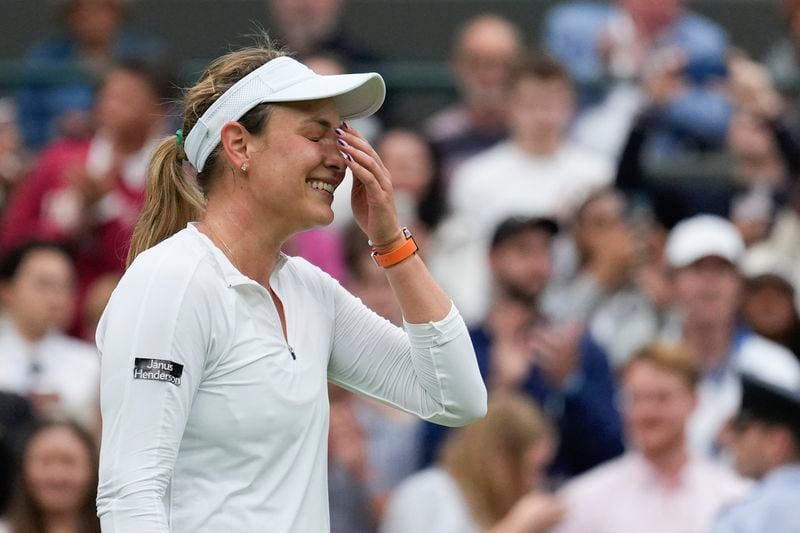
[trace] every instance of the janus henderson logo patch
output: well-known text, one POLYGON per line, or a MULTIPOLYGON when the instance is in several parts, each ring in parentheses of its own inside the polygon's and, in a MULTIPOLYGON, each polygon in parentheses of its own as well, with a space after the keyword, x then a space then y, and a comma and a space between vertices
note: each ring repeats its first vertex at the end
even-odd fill
POLYGON ((148 358, 137 358, 135 360, 133 375, 134 379, 138 379, 168 382, 176 386, 180 386, 183 370, 183 365, 167 360, 148 358))

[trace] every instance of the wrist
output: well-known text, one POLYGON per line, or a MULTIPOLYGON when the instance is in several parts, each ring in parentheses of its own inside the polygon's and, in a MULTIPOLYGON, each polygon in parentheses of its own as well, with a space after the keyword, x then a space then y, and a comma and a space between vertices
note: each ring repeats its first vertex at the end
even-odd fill
POLYGON ((370 241, 370 246, 372 247, 371 256, 378 266, 384 268, 388 268, 396 265, 417 254, 418 248, 409 229, 405 227, 401 229, 400 239, 395 242, 389 243, 384 246, 378 247, 370 241))
POLYGON ((406 240, 405 236, 401 228, 398 228, 397 232, 394 237, 388 240, 376 242, 371 239, 369 240, 369 244, 374 252, 381 254, 387 253, 401 246, 406 240))

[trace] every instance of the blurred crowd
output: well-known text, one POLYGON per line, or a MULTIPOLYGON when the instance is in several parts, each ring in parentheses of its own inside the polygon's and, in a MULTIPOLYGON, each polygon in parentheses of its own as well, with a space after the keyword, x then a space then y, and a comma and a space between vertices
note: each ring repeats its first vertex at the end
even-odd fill
MULTIPOLYGON (((467 321, 490 398, 488 417, 459 431, 437 426, 330 385, 329 479, 332 532, 687 533, 742 531, 800 532, 800 518, 788 511, 800 504, 800 195, 800 110, 792 82, 800 81, 800 0, 779 3, 785 26, 773 29, 775 43, 766 57, 748 57, 717 22, 696 14, 685 0, 559 1, 548 12, 537 36, 498 14, 477 12, 453 35, 450 64, 457 95, 450 105, 413 126, 393 124, 382 115, 351 124, 369 137, 391 173, 400 220, 411 228, 426 262, 467 321)), ((98 383, 101 367, 93 341, 96 324, 124 269, 129 240, 143 202, 148 160, 158 140, 175 129, 176 74, 169 68, 169 51, 161 39, 128 30, 128 14, 136 5, 125 0, 58 0, 59 27, 23 59, 31 68, 73 65, 84 77, 30 82, 0 97, 0 532, 74 533, 100 531, 94 512, 99 431, 98 383)), ((336 192, 334 225, 298 235, 285 245, 287 254, 303 256, 330 274, 387 320, 402 326, 400 309, 349 210, 349 180, 336 192)), ((319 74, 332 74, 384 59, 342 27, 343 0, 269 0, 270 32, 319 74)))

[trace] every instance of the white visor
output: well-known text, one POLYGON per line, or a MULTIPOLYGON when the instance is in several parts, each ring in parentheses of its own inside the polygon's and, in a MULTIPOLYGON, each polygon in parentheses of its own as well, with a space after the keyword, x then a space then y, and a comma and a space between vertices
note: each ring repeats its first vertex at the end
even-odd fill
POLYGON ((283 56, 266 63, 237 82, 214 102, 193 127, 186 137, 184 147, 187 158, 198 171, 202 171, 207 158, 220 142, 221 130, 226 123, 237 120, 258 104, 268 102, 295 102, 331 98, 343 120, 369 116, 379 109, 385 98, 385 83, 378 73, 331 75, 318 75, 301 63, 289 57, 283 56))

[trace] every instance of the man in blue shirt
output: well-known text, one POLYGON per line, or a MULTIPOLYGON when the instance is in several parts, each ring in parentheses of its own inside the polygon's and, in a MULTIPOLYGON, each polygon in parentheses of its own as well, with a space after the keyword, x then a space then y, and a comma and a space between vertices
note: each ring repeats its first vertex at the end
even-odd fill
POLYGON ((544 47, 567 67, 572 77, 583 86, 582 99, 584 104, 599 103, 619 85, 638 82, 653 65, 663 61, 665 53, 679 52, 686 62, 681 74, 684 87, 679 96, 663 108, 658 116, 661 136, 652 143, 663 151, 673 150, 677 145, 689 147, 721 146, 724 140, 732 108, 725 96, 719 89, 717 81, 727 75, 726 60, 729 41, 724 30, 717 24, 685 8, 683 0, 619 0, 611 6, 594 2, 570 2, 557 5, 549 12, 544 24, 544 47))
MULTIPOLYGON (((559 445, 550 470, 555 482, 572 477, 622 453, 624 449, 622 422, 616 403, 616 384, 605 354, 581 325, 550 322, 539 308, 538 300, 553 275, 553 240, 558 228, 554 222, 545 218, 512 217, 500 223, 491 240, 489 258, 494 287, 490 311, 483 323, 469 330, 480 370, 490 394, 506 391, 522 392, 536 401, 558 429, 559 445)), ((448 428, 426 423, 422 431, 423 464, 429 464, 434 458, 448 428)))
POLYGON ((759 479, 759 483, 744 501, 730 507, 721 513, 712 529, 712 533, 796 533, 800 528, 800 513, 797 508, 800 503, 800 390, 777 386, 743 374, 742 381, 743 395, 740 411, 733 424, 731 445, 735 454, 737 470, 742 474, 759 479))

